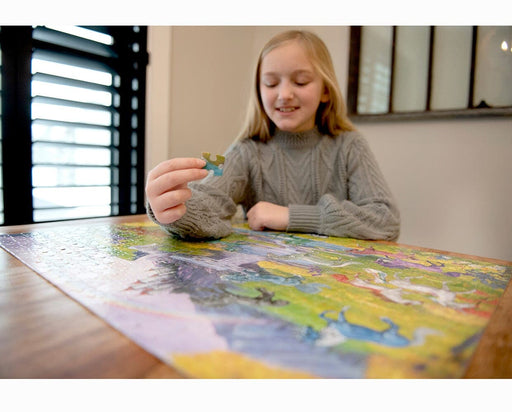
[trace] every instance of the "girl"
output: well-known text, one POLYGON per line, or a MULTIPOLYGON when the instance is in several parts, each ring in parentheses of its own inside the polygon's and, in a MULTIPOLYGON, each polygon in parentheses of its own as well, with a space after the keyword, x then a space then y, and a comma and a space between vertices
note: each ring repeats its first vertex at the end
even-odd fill
POLYGON ((302 31, 287 31, 272 38, 264 47, 259 57, 247 117, 241 135, 227 151, 222 177, 208 175, 204 160, 193 158, 176 158, 161 163, 148 174, 146 189, 149 216, 170 234, 185 238, 221 238, 231 233, 231 220, 238 204, 242 205, 251 229, 314 233, 342 237, 395 240, 399 233, 399 213, 392 196, 366 141, 358 134, 346 114, 346 109, 339 89, 330 55, 323 41, 313 33, 302 31))

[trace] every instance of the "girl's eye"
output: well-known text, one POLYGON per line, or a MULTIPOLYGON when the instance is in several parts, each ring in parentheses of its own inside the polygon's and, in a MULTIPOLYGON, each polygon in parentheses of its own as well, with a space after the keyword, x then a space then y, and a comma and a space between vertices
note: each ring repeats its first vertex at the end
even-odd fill
POLYGON ((296 77, 295 81, 294 81, 296 85, 300 86, 304 86, 310 83, 310 79, 301 76, 297 78, 296 77))
POLYGON ((265 78, 261 79, 261 83, 263 86, 271 88, 277 86, 278 82, 279 84, 278 80, 271 77, 267 77, 269 78, 265 78))

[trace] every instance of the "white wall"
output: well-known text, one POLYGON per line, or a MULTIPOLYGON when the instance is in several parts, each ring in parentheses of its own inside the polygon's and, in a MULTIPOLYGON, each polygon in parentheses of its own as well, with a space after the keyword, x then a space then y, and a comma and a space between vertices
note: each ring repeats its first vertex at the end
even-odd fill
MULTIPOLYGON (((400 206, 402 217, 402 231, 399 241, 403 243, 501 259, 512 260, 512 160, 512 118, 489 118, 466 120, 418 121, 356 124, 369 142, 400 206)), ((241 125, 257 56, 264 42, 285 27, 219 27, 149 27, 150 64, 148 74, 147 149, 146 160, 148 170, 166 158, 180 156, 199 156, 202 151, 222 153, 234 139, 241 125)), ((308 27, 323 38, 331 52, 342 91, 346 96, 349 43, 349 28, 345 27, 308 27)))
POLYGON ((147 101, 146 120, 146 133, 145 156, 146 173, 158 164, 169 157, 170 136, 171 84, 171 51, 172 31, 172 27, 150 27, 148 31, 149 64, 147 74, 147 82, 146 97, 147 101))
POLYGON ((360 131, 367 137, 401 209, 402 224, 400 242, 428 247, 508 260, 512 260, 512 119, 488 119, 479 120, 457 120, 367 124, 357 125, 360 131))

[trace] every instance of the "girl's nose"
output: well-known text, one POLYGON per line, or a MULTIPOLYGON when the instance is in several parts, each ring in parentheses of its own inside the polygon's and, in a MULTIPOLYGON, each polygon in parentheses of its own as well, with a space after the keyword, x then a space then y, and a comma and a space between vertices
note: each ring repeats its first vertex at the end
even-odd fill
POLYGON ((293 96, 293 90, 290 84, 284 82, 280 85, 279 92, 279 99, 284 100, 290 100, 293 96))

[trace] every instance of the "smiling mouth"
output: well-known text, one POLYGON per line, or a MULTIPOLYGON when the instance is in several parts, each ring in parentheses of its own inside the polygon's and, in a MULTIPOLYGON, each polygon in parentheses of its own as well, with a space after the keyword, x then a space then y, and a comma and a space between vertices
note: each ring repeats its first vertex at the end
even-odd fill
POLYGON ((293 107, 284 107, 276 109, 280 112, 286 113, 291 112, 292 112, 298 109, 299 108, 293 107))

